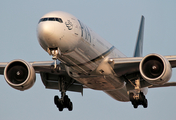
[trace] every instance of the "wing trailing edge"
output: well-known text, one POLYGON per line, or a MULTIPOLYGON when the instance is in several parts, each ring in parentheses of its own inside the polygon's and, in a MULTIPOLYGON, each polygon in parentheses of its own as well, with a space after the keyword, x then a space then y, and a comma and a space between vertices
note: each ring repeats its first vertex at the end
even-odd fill
POLYGON ((169 82, 167 83, 163 84, 165 85, 152 85, 148 88, 153 88, 166 87, 172 87, 176 86, 176 82, 169 82))

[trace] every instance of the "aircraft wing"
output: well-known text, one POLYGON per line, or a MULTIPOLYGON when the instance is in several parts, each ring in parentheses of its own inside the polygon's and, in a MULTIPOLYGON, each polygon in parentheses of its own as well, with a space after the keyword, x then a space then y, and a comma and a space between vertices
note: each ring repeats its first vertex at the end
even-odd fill
POLYGON ((148 88, 152 88, 165 87, 176 86, 176 82, 169 82, 163 85, 153 85, 148 88))
MULTIPOLYGON (((174 68, 175 66, 176 68, 176 56, 163 56, 156 54, 151 54, 144 57, 142 57, 143 49, 144 28, 144 24, 145 20, 144 16, 141 16, 141 20, 137 37, 135 50, 134 53, 133 57, 121 58, 113 58, 108 61, 111 66, 118 77, 124 77, 126 80, 128 86, 128 81, 135 79, 139 79, 134 76, 142 76, 143 72, 141 74, 141 71, 144 71, 148 70, 146 74, 148 74, 148 76, 151 76, 150 78, 153 79, 156 74, 157 73, 152 74, 154 75, 152 76, 150 72, 153 70, 154 72, 161 71, 159 70, 163 71, 158 75, 161 75, 161 73, 167 74, 169 76, 171 72, 170 67, 174 68), (144 67, 143 64, 145 64, 145 69, 144 67), (140 71, 140 67, 141 67, 141 70, 140 71), (140 66, 140 62, 141 64, 141 66, 140 66), (156 66, 157 70, 155 68, 156 66), (163 69, 165 68, 166 70, 163 69), (163 72, 166 71, 165 73, 163 72), (151 67, 148 67, 149 66, 151 67)), ((175 86, 176 83, 166 83, 163 85, 159 85, 157 86, 149 83, 146 81, 144 79, 142 83, 141 81, 141 85, 144 87, 160 87, 175 86)), ((166 78, 169 79, 169 78, 170 77, 166 78)), ((160 78, 161 80, 163 79, 161 78, 160 78)), ((157 78, 156 76, 155 78, 157 78)), ((142 80, 142 77, 141 78, 142 80)))
MULTIPOLYGON (((49 72, 50 74, 51 70, 51 66, 55 65, 54 64, 54 61, 39 61, 35 62, 29 62, 34 68, 36 73, 45 72, 49 72)), ((0 74, 3 75, 4 74, 4 70, 8 63, 9 62, 0 62, 0 74)), ((61 62, 57 61, 57 65, 58 64, 61 62)))
POLYGON ((0 65, 0 74, 3 75, 4 73, 4 69, 8 63, 6 62, 1 62, 0 65))
POLYGON ((131 57, 129 58, 117 58, 109 59, 109 63, 112 64, 111 66, 113 65, 114 72, 120 77, 120 76, 136 72, 140 71, 139 70, 139 64, 143 57, 131 57))
MULTIPOLYGON (((129 74, 134 72, 138 72, 139 70, 139 65, 141 61, 144 58, 142 57, 128 57, 126 58, 113 58, 109 59, 109 63, 112 64, 113 64, 113 66, 115 73, 119 76, 126 75, 124 74, 129 74)), ((172 68, 176 67, 176 56, 164 56, 169 62, 170 63, 172 68)))
POLYGON ((165 56, 166 59, 167 57, 167 59, 170 63, 172 68, 176 67, 176 56, 165 56))
MULTIPOLYGON (((126 58, 113 58, 109 59, 109 63, 112 67, 114 71, 118 77, 125 76, 127 76, 135 73, 140 74, 139 66, 141 61, 146 57, 128 57, 126 58)), ((145 85, 150 88, 163 87, 176 86, 176 82, 169 82, 162 85, 153 85, 148 83, 145 85)), ((167 59, 170 64, 172 68, 176 67, 176 56, 164 56, 162 57, 167 59)), ((129 77, 128 77, 129 79, 131 78, 129 77)), ((152 53, 151 55, 153 55, 152 53)))
MULTIPOLYGON (((83 94, 83 85, 72 78, 68 75, 65 69, 65 67, 60 61, 56 61, 56 69, 53 69, 54 67, 55 62, 53 61, 41 61, 31 62, 27 62, 23 60, 14 60, 10 62, 1 62, 0 65, 0 74, 3 75, 4 75, 4 71, 7 65, 8 67, 9 63, 11 64, 12 66, 14 62, 16 64, 19 63, 25 63, 26 66, 30 66, 31 65, 34 70, 34 74, 37 73, 39 73, 41 77, 42 81, 46 88, 51 89, 55 89, 59 90, 61 89, 60 85, 61 86, 60 82, 61 82, 60 76, 61 76, 67 79, 65 79, 65 83, 69 84, 69 86, 67 88, 68 91, 79 92, 83 94)), ((31 69, 30 67, 27 69, 31 69)))
MULTIPOLYGON (((54 65, 54 61, 40 61, 36 62, 29 62, 33 67, 34 68, 36 73, 46 72, 51 73, 52 68, 54 65)), ((60 65, 60 61, 57 61, 57 65, 61 66, 60 65)))

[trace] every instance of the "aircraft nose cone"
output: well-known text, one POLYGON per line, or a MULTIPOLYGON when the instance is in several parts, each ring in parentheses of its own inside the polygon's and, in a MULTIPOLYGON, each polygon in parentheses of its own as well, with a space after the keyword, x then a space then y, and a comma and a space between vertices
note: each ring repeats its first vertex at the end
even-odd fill
POLYGON ((39 42, 42 43, 43 43, 48 46, 48 47, 53 46, 53 40, 51 39, 53 34, 54 34, 54 30, 55 28, 53 23, 49 22, 42 22, 44 23, 41 22, 38 26, 37 30, 38 34, 39 42))

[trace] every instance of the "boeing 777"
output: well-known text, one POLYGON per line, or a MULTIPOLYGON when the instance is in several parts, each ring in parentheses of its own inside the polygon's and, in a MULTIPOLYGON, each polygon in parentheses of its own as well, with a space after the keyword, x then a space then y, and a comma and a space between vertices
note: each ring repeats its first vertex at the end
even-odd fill
POLYGON ((142 15, 133 57, 127 57, 116 48, 98 35, 78 19, 72 15, 61 11, 54 11, 45 15, 39 20, 37 28, 38 41, 40 45, 48 54, 52 56, 52 61, 45 61, 29 62, 19 59, 8 62, 0 62, 0 74, 4 76, 7 83, 15 89, 23 91, 32 87, 36 79, 36 73, 40 74, 42 82, 46 88, 59 90, 61 92, 61 96, 54 96, 54 102, 60 112, 65 108, 72 112, 73 105, 70 99, 66 93, 66 91, 70 91, 82 93, 84 88, 88 88, 102 91, 109 95, 116 100, 124 102, 130 101, 135 109, 140 105, 147 109, 148 103, 145 95, 147 94, 148 88, 161 87, 176 86, 176 82, 167 82, 171 79, 172 68, 176 67, 176 56, 164 56, 157 54, 150 54, 143 57, 142 53, 143 49, 144 23, 145 18, 142 15))

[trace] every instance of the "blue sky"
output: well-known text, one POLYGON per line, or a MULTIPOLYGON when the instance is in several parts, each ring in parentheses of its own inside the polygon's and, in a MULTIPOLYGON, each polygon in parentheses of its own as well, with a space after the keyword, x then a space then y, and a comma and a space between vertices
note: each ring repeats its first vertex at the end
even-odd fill
MULTIPOLYGON (((111 0, 107 1, 89 0, 90 1, 82 0, 65 0, 67 1, 59 0, 32 0, 28 1, 20 0, 16 1, 12 0, 0 1, 0 55, 1 53, 0 61, 4 62, 8 62, 14 59, 23 59, 27 61, 40 61, 51 60, 51 57, 39 46, 36 34, 37 21, 45 14, 52 11, 64 11, 74 15, 93 30, 108 41, 115 46, 126 55, 132 57, 135 44, 140 21, 141 15, 145 16, 144 47, 144 55, 151 53, 158 53, 162 55, 176 55, 176 34, 175 36, 176 28, 176 0, 164 0, 162 1, 158 0, 152 1, 154 0, 111 0)), ((146 97, 149 102, 149 106, 146 110, 141 106, 137 109, 133 108, 130 102, 125 103, 116 101, 101 91, 97 91, 89 89, 84 90, 83 98, 79 93, 68 92, 69 95, 74 105, 74 110, 70 113, 66 108, 63 112, 59 112, 54 104, 53 99, 55 95, 60 94, 59 91, 46 89, 41 81, 40 76, 37 75, 36 83, 32 88, 24 92, 18 91, 10 87, 5 81, 3 76, 0 76, 0 120, 7 120, 67 120, 73 119, 88 120, 93 119, 98 120, 103 119, 114 120, 118 119, 127 120, 131 119, 140 120, 150 120, 154 119, 167 120, 165 119, 174 120, 176 117, 176 104, 175 100, 176 98, 175 87, 166 88, 150 89, 146 97)), ((176 72, 173 68, 173 75, 170 81, 176 81, 176 72)))

